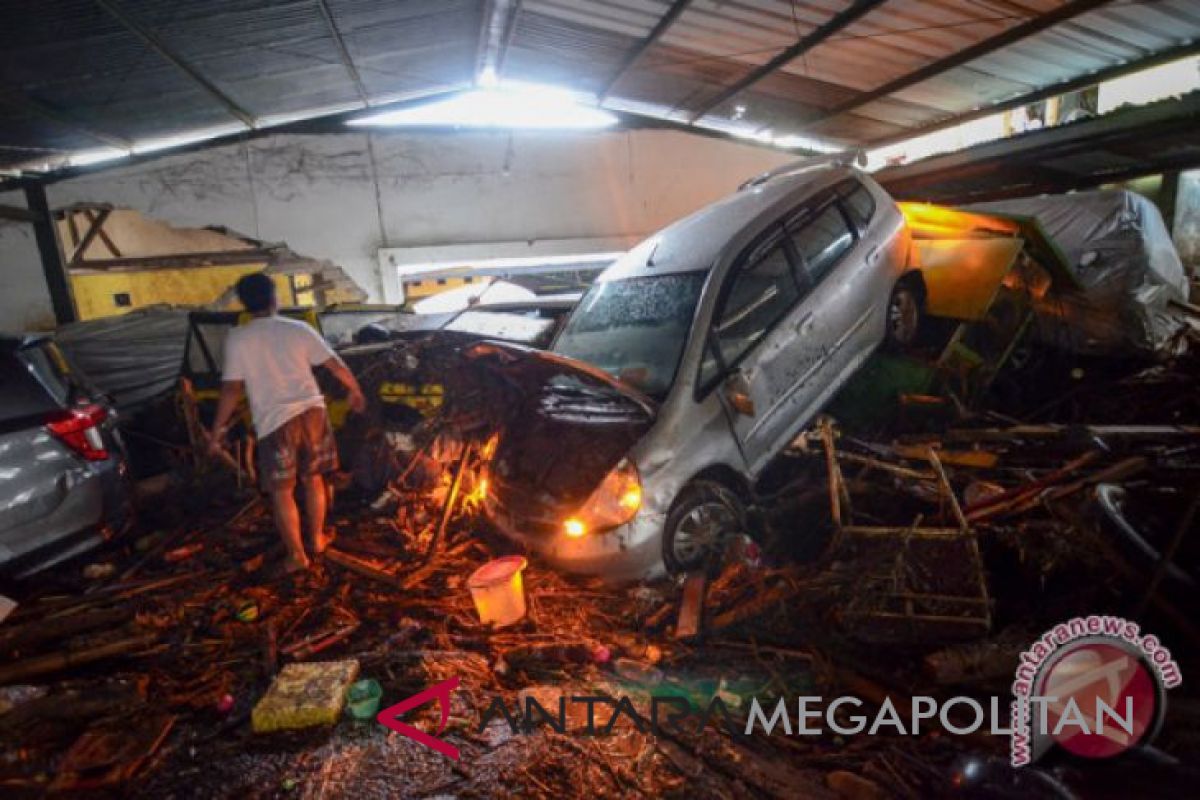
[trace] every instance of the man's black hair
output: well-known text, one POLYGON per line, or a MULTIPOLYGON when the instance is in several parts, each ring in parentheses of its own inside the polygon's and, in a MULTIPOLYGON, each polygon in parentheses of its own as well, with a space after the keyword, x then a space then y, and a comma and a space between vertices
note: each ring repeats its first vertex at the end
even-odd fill
POLYGON ((243 276, 239 279, 235 287, 238 298, 248 311, 252 313, 261 313, 269 310, 275 299, 275 287, 271 278, 264 273, 254 273, 243 276))

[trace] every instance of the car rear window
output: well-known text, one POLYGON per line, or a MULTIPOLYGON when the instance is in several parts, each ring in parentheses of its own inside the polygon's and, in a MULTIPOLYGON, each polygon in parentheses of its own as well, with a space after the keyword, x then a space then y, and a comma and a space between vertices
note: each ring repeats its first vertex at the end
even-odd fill
POLYGON ((71 399, 73 382, 70 376, 70 370, 62 353, 53 343, 44 342, 40 345, 21 350, 19 355, 33 371, 36 377, 59 405, 67 405, 71 399))
POLYGON ((38 350, 26 351, 7 350, 0 353, 0 420, 0 424, 6 427, 34 420, 39 420, 48 413, 60 409, 60 404, 52 395, 46 385, 35 375, 27 358, 31 352, 37 359, 38 350))
POLYGON ((874 214, 876 207, 875 199, 863 184, 853 180, 839 186, 839 192, 843 198, 843 204, 847 212, 860 231, 865 230, 874 214))
POLYGON ((813 218, 799 227, 792 230, 792 241, 798 253, 803 257, 804 267, 811 285, 817 285, 853 245, 853 235, 844 218, 835 205, 829 205, 813 218))

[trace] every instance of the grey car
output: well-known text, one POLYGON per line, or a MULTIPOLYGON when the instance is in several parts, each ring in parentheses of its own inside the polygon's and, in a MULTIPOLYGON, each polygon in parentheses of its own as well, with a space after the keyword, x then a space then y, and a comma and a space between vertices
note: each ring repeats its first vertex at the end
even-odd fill
POLYGON ((499 529, 565 569, 620 580, 696 568, 725 534, 742 529, 744 509, 756 477, 889 335, 901 344, 914 337, 924 293, 920 273, 907 271, 909 234, 897 205, 869 176, 846 167, 822 167, 766 176, 646 239, 602 273, 575 310, 550 350, 596 368, 631 400, 623 415, 645 408, 645 423, 603 433, 607 450, 620 453, 583 503, 555 502, 548 491, 516 493, 523 435, 502 435, 492 468, 496 486, 488 506, 499 529), (556 517, 557 531, 546 527, 556 517))
POLYGON ((50 340, 0 336, 0 571, 9 576, 22 577, 99 544, 128 521, 131 507, 127 469, 112 407, 98 397, 50 340))

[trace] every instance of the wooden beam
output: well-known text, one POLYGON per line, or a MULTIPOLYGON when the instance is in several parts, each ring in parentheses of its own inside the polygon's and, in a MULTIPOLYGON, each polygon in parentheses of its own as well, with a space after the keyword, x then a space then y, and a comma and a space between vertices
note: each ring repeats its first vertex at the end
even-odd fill
MULTIPOLYGON (((112 256, 117 258, 124 257, 122 253, 102 226, 98 226, 97 229, 98 236, 112 256)), ((99 213, 106 216, 112 212, 103 210, 98 211, 89 209, 84 212, 89 219, 94 221, 99 213)))
POLYGON ((93 216, 90 212, 84 212, 89 221, 89 226, 72 255, 68 265, 68 269, 74 269, 82 264, 86 250, 95 240, 101 231, 102 227, 111 213, 111 210, 104 210, 93 216))
POLYGON ((35 214, 27 209, 14 206, 4 205, 0 205, 0 219, 4 220, 20 222, 35 222, 40 218, 35 214))
POLYGON ((663 35, 679 17, 688 6, 692 0, 675 0, 672 4, 644 38, 629 52, 598 94, 598 101, 602 103, 617 83, 623 76, 663 35))
POLYGON ((331 36, 337 48, 342 62, 353 82, 357 92, 365 107, 370 107, 371 103, 370 99, 360 74, 345 43, 339 28, 325 0, 316 0, 318 6, 331 36))
POLYGON ((1037 16, 1001 33, 886 83, 827 109, 820 115, 805 122, 800 131, 806 130, 817 124, 906 89, 1020 41, 1042 31, 1106 4, 1112 0, 1072 0, 1051 11, 1037 16))
POLYGON ((77 263, 74 267, 80 270, 133 270, 149 268, 188 268, 209 266, 272 263, 279 253, 275 251, 259 249, 255 249, 189 253, 153 256, 123 257, 119 258, 83 260, 77 263))
POLYGON ((1086 88, 1139 71, 1195 55, 1200 53, 1200 39, 1136 60, 1116 65, 1060 82, 999 102, 945 118, 932 123, 897 134, 868 142, 863 147, 870 148, 883 147, 992 115, 1042 101, 1046 99, 1086 88))
POLYGON ((43 271, 56 320, 61 325, 77 320, 77 314, 53 219, 50 213, 44 187, 41 183, 31 183, 24 188, 28 210, 38 218, 33 222, 35 237, 42 263, 43 271))
POLYGON ((122 25, 141 39, 148 47, 185 74, 222 105, 233 116, 252 129, 258 126, 255 117, 239 105, 188 62, 172 51, 159 37, 157 33, 132 18, 113 0, 94 0, 97 4, 122 25))
POLYGON ((707 102, 689 118, 689 122, 694 123, 711 111, 769 75, 828 39, 835 34, 888 0, 856 0, 851 5, 838 13, 771 59, 719 93, 716 97, 707 102))

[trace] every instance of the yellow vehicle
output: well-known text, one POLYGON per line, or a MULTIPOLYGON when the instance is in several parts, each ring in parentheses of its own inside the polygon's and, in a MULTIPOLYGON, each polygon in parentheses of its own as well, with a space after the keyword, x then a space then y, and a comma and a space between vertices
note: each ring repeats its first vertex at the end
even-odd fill
MULTIPOLYGON (((251 319, 246 311, 197 311, 190 313, 181 377, 188 382, 201 422, 208 423, 214 414, 220 389, 225 341, 231 329, 251 319)), ((307 323, 325 336, 323 323, 333 318, 332 328, 343 330, 356 329, 383 316, 401 313, 394 306, 365 306, 341 307, 322 312, 309 308, 286 308, 279 311, 281 315, 307 323), (347 325, 345 317, 358 318, 347 325)), ((412 385, 407 383, 383 382, 378 390, 378 401, 386 405, 402 404, 409 407, 426 417, 440 407, 443 388, 440 384, 412 385)), ((334 387, 319 379, 334 430, 339 430, 345 423, 349 411, 347 402, 340 394, 328 391, 334 387)), ((249 412, 244 402, 239 412, 239 418, 249 431, 249 412)))

